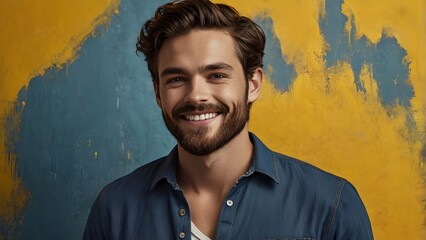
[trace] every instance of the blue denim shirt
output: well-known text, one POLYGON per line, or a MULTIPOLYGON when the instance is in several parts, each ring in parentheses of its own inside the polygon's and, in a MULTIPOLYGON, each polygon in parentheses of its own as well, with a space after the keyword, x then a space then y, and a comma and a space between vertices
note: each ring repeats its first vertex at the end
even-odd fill
MULTIPOLYGON (((249 134, 254 147, 254 155, 251 168, 237 182, 224 200, 216 230, 216 239, 305 239, 329 240, 334 239, 356 240, 373 239, 371 225, 364 206, 356 190, 348 181, 321 170, 309 164, 269 150, 254 134, 249 134)), ((159 240, 191 238, 191 213, 185 197, 176 180, 176 169, 178 157, 176 146, 169 155, 141 167, 129 174, 107 185, 99 194, 90 212, 83 239, 112 239, 117 240, 134 239, 159 240)))

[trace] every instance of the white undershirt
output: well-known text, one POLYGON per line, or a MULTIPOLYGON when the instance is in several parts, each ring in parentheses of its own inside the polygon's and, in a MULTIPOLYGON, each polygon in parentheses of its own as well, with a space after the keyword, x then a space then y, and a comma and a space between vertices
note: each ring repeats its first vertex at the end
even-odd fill
POLYGON ((191 220, 191 240, 211 240, 211 239, 203 234, 195 225, 191 220))

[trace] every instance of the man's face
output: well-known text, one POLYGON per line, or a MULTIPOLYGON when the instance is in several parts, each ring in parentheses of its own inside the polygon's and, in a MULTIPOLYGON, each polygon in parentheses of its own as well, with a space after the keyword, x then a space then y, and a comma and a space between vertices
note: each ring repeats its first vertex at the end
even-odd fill
POLYGON ((232 37, 223 31, 217 30, 194 30, 189 33, 165 41, 158 55, 158 66, 159 82, 156 88, 157 101, 162 110, 163 117, 167 127, 177 140, 180 146, 190 153, 197 155, 206 155, 220 148, 226 144, 245 128, 249 113, 247 93, 247 85, 241 64, 237 57, 232 37))

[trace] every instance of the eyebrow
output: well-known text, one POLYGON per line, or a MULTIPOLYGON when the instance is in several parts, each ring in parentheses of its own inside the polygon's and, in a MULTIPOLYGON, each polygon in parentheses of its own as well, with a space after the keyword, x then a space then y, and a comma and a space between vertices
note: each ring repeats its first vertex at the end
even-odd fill
MULTIPOLYGON (((214 63, 200 66, 198 70, 201 72, 213 71, 216 70, 234 70, 234 69, 231 65, 221 62, 217 62, 219 63, 214 63)), ((169 68, 165 68, 161 73, 160 76, 163 77, 167 75, 181 74, 185 74, 188 72, 184 69, 179 67, 167 67, 169 68)))
POLYGON ((183 68, 175 67, 169 67, 165 69, 161 72, 161 77, 163 77, 167 75, 180 74, 185 74, 186 72, 183 68))
POLYGON ((219 63, 215 63, 201 66, 199 69, 200 72, 210 71, 217 70, 234 70, 234 69, 231 65, 221 62, 217 62, 219 63))

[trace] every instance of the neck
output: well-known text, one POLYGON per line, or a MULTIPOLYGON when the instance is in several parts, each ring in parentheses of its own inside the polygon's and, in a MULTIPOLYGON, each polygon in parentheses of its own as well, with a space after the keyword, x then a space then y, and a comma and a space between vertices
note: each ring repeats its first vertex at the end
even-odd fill
POLYGON ((205 194, 214 195, 220 198, 224 197, 235 184, 238 179, 248 170, 251 162, 253 151, 253 147, 249 138, 247 126, 240 133, 224 146, 211 154, 203 156, 197 156, 190 153, 178 145, 179 165, 177 174, 179 183, 184 192, 190 191, 199 194, 205 194))

